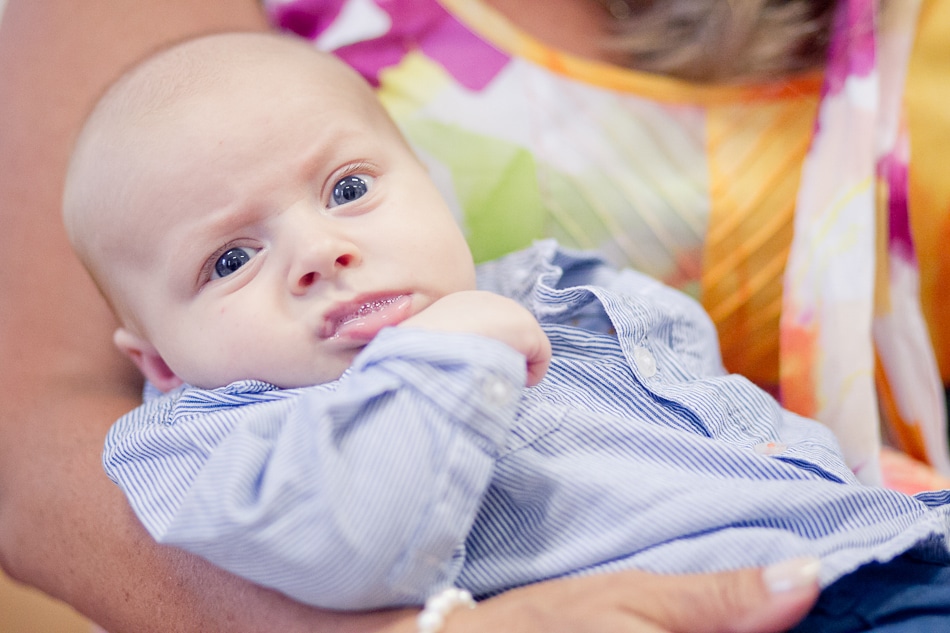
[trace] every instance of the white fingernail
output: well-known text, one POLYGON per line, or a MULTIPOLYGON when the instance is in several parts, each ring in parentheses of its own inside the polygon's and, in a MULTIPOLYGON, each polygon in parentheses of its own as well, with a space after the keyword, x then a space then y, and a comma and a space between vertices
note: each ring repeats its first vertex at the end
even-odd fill
POLYGON ((800 557, 774 564, 764 569, 763 574, 763 580, 772 594, 790 591, 812 585, 818 578, 821 566, 820 560, 812 557, 800 557))

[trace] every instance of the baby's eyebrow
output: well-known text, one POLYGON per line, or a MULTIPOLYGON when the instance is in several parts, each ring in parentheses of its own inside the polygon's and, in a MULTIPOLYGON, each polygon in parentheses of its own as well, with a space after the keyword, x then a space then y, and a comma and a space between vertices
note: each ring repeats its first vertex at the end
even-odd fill
POLYGON ((179 240, 168 252, 168 270, 178 270, 179 274, 187 277, 188 283, 197 285, 200 280, 201 272, 207 261, 215 251, 225 245, 227 241, 242 237, 243 232, 264 219, 266 210, 257 205, 241 203, 204 212, 206 216, 191 224, 190 232, 179 240))
POLYGON ((242 227, 247 227, 257 223, 263 219, 265 211, 260 206, 241 202, 241 203, 209 211, 206 219, 198 225, 207 235, 209 239, 217 238, 226 238, 241 230, 242 227))

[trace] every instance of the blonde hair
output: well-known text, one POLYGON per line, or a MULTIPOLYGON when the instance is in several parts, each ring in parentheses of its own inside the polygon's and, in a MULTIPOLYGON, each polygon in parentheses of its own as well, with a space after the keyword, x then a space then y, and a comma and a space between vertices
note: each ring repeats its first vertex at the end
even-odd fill
POLYGON ((632 68, 698 82, 733 82, 766 80, 819 68, 824 64, 831 33, 836 2, 829 0, 627 0, 630 16, 613 21, 611 32, 604 42, 605 50, 626 59, 626 65, 632 68))

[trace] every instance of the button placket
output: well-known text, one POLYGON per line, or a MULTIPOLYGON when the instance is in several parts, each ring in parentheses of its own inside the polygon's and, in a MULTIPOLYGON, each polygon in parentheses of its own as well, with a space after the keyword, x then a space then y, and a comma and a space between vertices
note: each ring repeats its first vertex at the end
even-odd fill
POLYGON ((480 382, 480 392, 485 402, 490 405, 496 407, 501 407, 509 404, 513 397, 515 392, 502 378, 492 375, 485 375, 480 382))
POLYGON ((657 372, 657 365, 655 357, 646 347, 638 346, 633 351, 634 362, 641 376, 645 378, 652 378, 657 372))
POLYGON ((784 453, 787 448, 787 445, 781 442, 775 441, 770 441, 757 444, 752 448, 756 453, 765 456, 775 456, 784 453))

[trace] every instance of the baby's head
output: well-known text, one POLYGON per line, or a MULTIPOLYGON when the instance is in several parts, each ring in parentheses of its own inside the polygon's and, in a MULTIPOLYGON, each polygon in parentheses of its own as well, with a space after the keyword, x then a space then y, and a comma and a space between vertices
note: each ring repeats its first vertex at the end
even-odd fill
POLYGON ((70 240, 122 322, 114 341, 157 387, 166 390, 184 382, 209 389, 242 379, 259 379, 287 388, 335 380, 381 327, 401 322, 447 294, 474 288, 474 266, 461 231, 427 174, 364 81, 341 62, 298 41, 271 34, 228 34, 204 37, 165 50, 130 71, 106 93, 84 126, 70 164, 64 198, 64 218, 70 240))

